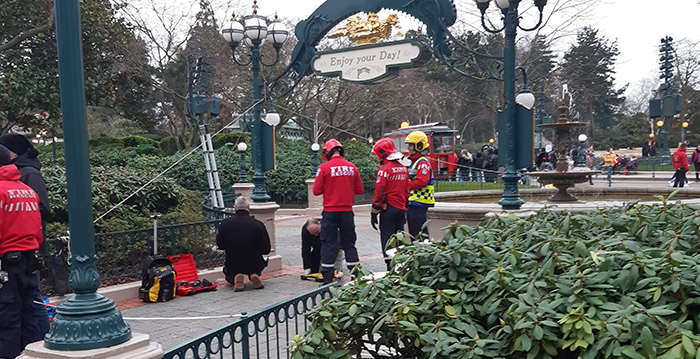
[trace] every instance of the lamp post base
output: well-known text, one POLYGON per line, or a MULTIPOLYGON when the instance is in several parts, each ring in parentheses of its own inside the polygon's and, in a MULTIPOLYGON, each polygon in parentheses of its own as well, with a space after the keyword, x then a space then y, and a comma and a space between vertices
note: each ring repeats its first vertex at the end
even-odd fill
POLYGON ((19 359, 66 359, 70 358, 75 359, 105 359, 112 358, 135 359, 154 359, 163 357, 163 348, 161 344, 149 340, 149 335, 145 334, 134 334, 130 340, 121 344, 103 348, 86 350, 68 351, 55 350, 46 348, 43 341, 33 343, 28 345, 19 359))
POLYGON ((518 182, 520 178, 517 174, 511 173, 506 172, 502 177, 504 184, 504 190, 502 199, 497 203, 501 205, 503 210, 516 210, 520 209, 524 201, 519 198, 518 187, 518 182))
POLYGON ((123 320, 121 314, 116 308, 114 301, 98 293, 77 294, 72 296, 57 308, 57 314, 48 333, 44 344, 48 349, 74 351, 100 348, 118 345, 127 341, 131 338, 131 331, 129 327, 123 320))

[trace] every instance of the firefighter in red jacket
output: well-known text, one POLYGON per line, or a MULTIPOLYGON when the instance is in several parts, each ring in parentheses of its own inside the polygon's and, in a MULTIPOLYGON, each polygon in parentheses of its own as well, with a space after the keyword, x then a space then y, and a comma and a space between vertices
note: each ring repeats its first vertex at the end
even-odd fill
POLYGON ((48 315, 39 318, 35 314, 42 301, 40 294, 38 275, 39 263, 37 251, 43 240, 39 202, 39 197, 30 187, 20 182, 21 175, 17 167, 10 163, 10 154, 6 147, 0 145, 0 319, 0 358, 14 358, 20 354, 27 344, 42 340, 46 332, 44 328, 48 328, 48 315), (47 322, 39 323, 40 319, 47 322))
POLYGON ((429 148, 429 143, 426 134, 421 131, 413 131, 406 137, 405 141, 408 145, 409 157, 411 164, 409 167, 409 197, 408 199, 407 218, 409 233, 415 241, 429 238, 427 228, 421 232, 423 226, 427 219, 427 209, 434 206, 434 181, 430 164, 427 158, 421 154, 429 148), (417 236, 422 233, 422 239, 417 236))
POLYGON ((381 165, 378 171, 371 213, 371 224, 376 231, 379 216, 379 230, 383 256, 388 270, 390 270, 391 259, 386 252, 386 246, 389 239, 392 235, 404 229, 406 206, 408 195, 408 169, 397 161, 404 156, 396 148, 392 140, 388 138, 380 138, 374 145, 372 151, 379 158, 381 165))
POLYGON ((317 196, 323 195, 323 207, 320 238, 321 246, 321 272, 324 284, 331 283, 334 277, 334 267, 340 248, 344 251, 347 268, 352 272, 355 266, 359 264, 359 257, 355 246, 356 238, 353 208, 355 195, 364 193, 361 177, 355 165, 348 161, 344 160, 344 149, 339 141, 332 139, 324 144, 322 156, 327 162, 323 163, 318 169, 313 187, 313 194, 317 196))

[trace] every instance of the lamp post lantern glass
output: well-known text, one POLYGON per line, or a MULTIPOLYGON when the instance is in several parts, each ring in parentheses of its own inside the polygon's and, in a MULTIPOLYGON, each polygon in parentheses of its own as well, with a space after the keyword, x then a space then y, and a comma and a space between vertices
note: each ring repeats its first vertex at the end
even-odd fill
POLYGON ((320 146, 318 143, 314 143, 311 145, 312 155, 312 164, 313 168, 312 173, 312 177, 314 177, 315 178, 318 167, 318 151, 320 150, 320 146))
POLYGON ((247 174, 245 166, 245 159, 247 147, 247 144, 244 142, 242 142, 237 145, 237 149, 239 153, 240 157, 239 162, 240 166, 239 177, 239 183, 247 183, 247 174))
POLYGON ((503 155, 503 163, 505 170, 503 177, 504 187, 503 196, 499 203, 504 210, 519 209, 524 202, 519 198, 518 187, 520 176, 517 171, 517 165, 518 149, 516 144, 518 136, 525 136, 530 134, 517 133, 518 112, 516 106, 515 81, 515 40, 518 28, 524 31, 534 31, 542 24, 543 10, 547 0, 534 0, 533 2, 539 13, 539 19, 536 25, 530 28, 521 27, 518 9, 521 0, 495 0, 496 5, 500 8, 503 15, 503 26, 499 28, 490 28, 486 19, 486 11, 489 5, 488 1, 476 0, 476 4, 481 13, 481 25, 487 32, 494 33, 504 32, 505 38, 505 45, 503 59, 503 77, 505 97, 505 107, 502 114, 506 122, 504 127, 506 131, 503 135, 509 140, 506 148, 499 151, 499 156, 503 155))
POLYGON ((581 133, 578 137, 579 144, 578 149, 578 160, 576 166, 577 167, 586 167, 585 164, 585 143, 587 140, 587 135, 581 133))
MULTIPOLYGON (((263 126, 261 118, 263 95, 262 91, 263 83, 260 74, 261 64, 268 67, 273 66, 278 63, 280 50, 288 35, 288 31, 278 22, 277 14, 271 23, 267 25, 267 19, 257 14, 257 1, 253 1, 252 14, 244 16, 242 25, 233 15, 231 22, 222 30, 222 37, 228 42, 232 52, 232 58, 235 64, 246 67, 250 65, 253 75, 253 120, 250 127, 251 135, 252 155, 254 171, 253 179, 254 187, 252 198, 254 202, 264 202, 270 199, 265 188, 265 176, 263 166, 263 126), (275 50, 275 59, 270 64, 263 61, 260 52, 260 48, 266 39, 271 42, 275 50), (236 56, 236 48, 242 40, 248 45, 250 53, 248 61, 240 61, 236 56)), ((279 115, 271 111, 266 117, 266 122, 274 126, 279 123, 279 115)))

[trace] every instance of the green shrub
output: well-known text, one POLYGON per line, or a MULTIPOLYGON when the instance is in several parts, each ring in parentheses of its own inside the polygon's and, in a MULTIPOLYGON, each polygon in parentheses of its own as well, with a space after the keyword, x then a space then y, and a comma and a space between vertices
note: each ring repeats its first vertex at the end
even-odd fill
MULTIPOLYGON (((333 290, 333 296, 307 314, 312 326, 305 334, 294 339, 294 358, 353 358, 363 351, 377 358, 632 358, 697 358, 700 335, 700 207, 696 205, 663 205, 651 206, 632 203, 619 208, 576 214, 543 210, 531 217, 497 216, 476 227, 451 225, 443 238, 429 244, 415 243, 401 248, 393 260, 394 268, 386 277, 376 280, 359 280, 347 287, 333 290)), ((393 242, 403 242, 403 234, 394 236, 393 242)))
POLYGON ((98 136, 88 140, 88 144, 90 149, 120 149, 124 147, 124 143, 122 139, 103 136, 98 136))
POLYGON ((162 155, 162 152, 159 147, 154 146, 156 145, 150 144, 139 144, 136 148, 137 153, 141 155, 162 155))
POLYGON ((377 157, 371 154, 371 147, 363 142, 348 140, 343 142, 343 146, 345 150, 345 159, 355 164, 359 171, 363 182, 372 181, 376 178, 376 174, 379 167, 379 163, 377 157))
POLYGON ((158 146, 158 141, 153 140, 145 137, 135 135, 131 135, 121 139, 124 147, 137 147, 140 145, 144 145, 149 144, 153 146, 158 146))
POLYGON ((178 151, 178 147, 177 142, 178 142, 178 138, 174 137, 167 137, 162 139, 159 143, 159 147, 161 150, 163 154, 168 156, 173 155, 178 151))
POLYGON ((222 133, 212 136, 212 145, 214 149, 217 149, 223 147, 228 143, 232 143, 235 147, 239 142, 244 142, 250 144, 251 142, 250 133, 246 132, 239 133, 225 133, 227 134, 222 133))
MULTIPOLYGON (((96 231, 105 232, 147 227, 150 220, 149 216, 154 212, 166 214, 182 205, 183 188, 167 177, 160 177, 116 209, 95 224, 96 231)), ((97 166, 91 168, 93 214, 95 218, 105 213, 118 203, 122 201, 156 175, 154 171, 137 170, 132 168, 118 167, 105 167, 97 166)), ((67 223, 68 219, 65 173, 65 169, 61 167, 51 167, 43 170, 43 175, 45 179, 51 207, 51 214, 47 222, 67 223)), ((197 210, 201 210, 201 205, 197 204, 197 210)))

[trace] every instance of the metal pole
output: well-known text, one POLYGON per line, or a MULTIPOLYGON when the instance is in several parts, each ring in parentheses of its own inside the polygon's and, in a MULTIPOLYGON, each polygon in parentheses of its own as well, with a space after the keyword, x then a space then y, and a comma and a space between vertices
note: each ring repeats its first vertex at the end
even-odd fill
POLYGON ((505 18, 505 40, 503 76, 504 82, 505 98, 506 102, 504 112, 507 120, 506 127, 506 137, 509 138, 508 146, 505 150, 505 171, 503 176, 504 188, 502 199, 498 202, 504 210, 519 209, 524 202, 519 198, 518 187, 519 176, 517 172, 516 165, 517 150, 516 141, 518 134, 516 133, 517 115, 515 108, 515 39, 517 31, 518 17, 518 11, 517 7, 520 0, 510 0, 508 9, 505 18))
POLYGON ((113 301, 96 292, 100 284, 100 274, 96 267, 95 242, 93 220, 90 168, 88 153, 88 140, 82 52, 82 37, 79 0, 63 0, 54 2, 55 12, 61 106, 65 141, 65 156, 71 255, 72 262, 69 284, 75 294, 57 307, 57 314, 45 339, 44 346, 49 349, 70 351, 102 348, 117 345, 128 341, 131 337, 131 331, 122 318, 113 301))
POLYGON ((238 183, 247 183, 247 174, 245 166, 245 160, 246 152, 244 151, 239 151, 240 157, 239 163, 240 165, 239 179, 238 183))
POLYGON ((663 152, 661 157, 662 161, 662 165, 664 164, 668 164, 670 159, 669 149, 668 136, 667 125, 668 127, 668 117, 664 117, 664 124, 662 127, 663 134, 664 144, 663 152))
POLYGON ((313 167, 312 178, 315 178, 318 167, 318 151, 312 151, 312 165, 313 167))
POLYGON ((252 198, 254 202, 265 202, 270 200, 265 188, 265 175, 263 170, 262 137, 261 108, 262 90, 261 92, 262 83, 260 75, 260 53, 259 46, 262 40, 252 40, 253 46, 251 49, 251 57, 253 76, 254 104, 254 112, 253 127, 251 130, 252 153, 254 172, 253 180, 254 188, 252 198))

